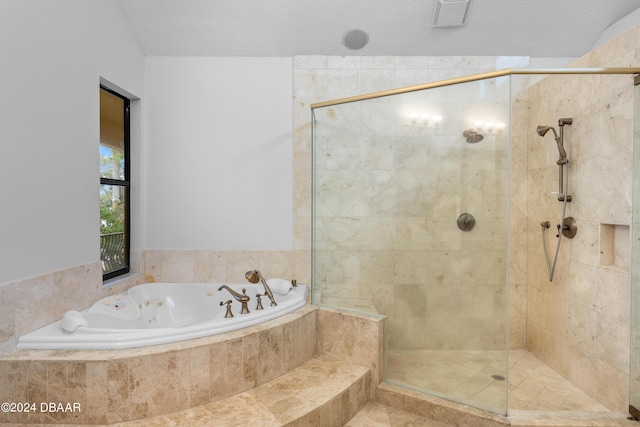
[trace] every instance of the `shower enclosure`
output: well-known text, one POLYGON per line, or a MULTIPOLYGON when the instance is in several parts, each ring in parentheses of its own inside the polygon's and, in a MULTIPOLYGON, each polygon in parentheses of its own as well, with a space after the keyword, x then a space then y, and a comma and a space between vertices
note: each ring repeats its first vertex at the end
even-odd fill
MULTIPOLYGON (((508 410, 509 370, 516 360, 509 361, 510 350, 535 351, 555 370, 563 372, 545 346, 547 334, 555 339, 554 319, 541 318, 546 296, 559 291, 549 288, 539 236, 540 221, 558 222, 562 203, 548 195, 557 188, 557 159, 536 133, 535 123, 547 123, 560 117, 574 117, 573 130, 566 133, 566 144, 571 160, 565 173, 575 173, 580 156, 570 154, 576 127, 587 125, 593 106, 581 107, 562 90, 538 96, 533 84, 543 79, 560 79, 558 86, 576 91, 576 81, 593 86, 594 79, 633 73, 633 69, 522 70, 498 71, 312 105, 313 148, 312 301, 317 304, 385 316, 384 381, 504 415, 508 410), (557 103, 532 108, 531 103, 547 103, 557 97, 557 103)), ((569 239, 561 246, 554 286, 569 287, 569 239)), ((579 221, 580 191, 571 187, 572 200, 566 210, 579 221)), ((564 321, 570 324, 576 317, 567 308, 564 321)), ((606 99, 591 99, 605 110, 606 99)), ((549 246, 555 242, 549 232, 549 246)))

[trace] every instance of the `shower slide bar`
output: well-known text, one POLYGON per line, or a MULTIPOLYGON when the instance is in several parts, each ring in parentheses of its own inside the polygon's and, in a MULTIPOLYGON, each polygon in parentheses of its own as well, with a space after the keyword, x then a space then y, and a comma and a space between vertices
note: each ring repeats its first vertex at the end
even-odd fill
POLYGON ((499 77, 513 75, 539 75, 543 74, 556 75, 563 75, 610 74, 636 74, 640 73, 640 67, 599 67, 594 68, 535 68, 505 69, 476 74, 428 83, 399 88, 332 100, 311 104, 311 109, 319 108, 361 101, 434 88, 499 77))

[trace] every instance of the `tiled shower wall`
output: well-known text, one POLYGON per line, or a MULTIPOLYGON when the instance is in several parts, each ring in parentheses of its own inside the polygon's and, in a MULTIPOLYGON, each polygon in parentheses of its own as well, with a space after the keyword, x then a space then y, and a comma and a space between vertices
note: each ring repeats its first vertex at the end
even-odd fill
MULTIPOLYGON (((613 410, 626 411, 628 403, 630 311, 630 233, 631 217, 634 92, 633 75, 610 76, 596 75, 592 76, 551 76, 532 86, 526 95, 528 110, 520 113, 528 115, 527 128, 519 130, 526 135, 528 147, 527 186, 528 209, 527 278, 527 346, 530 351, 605 406, 613 410), (541 240, 541 221, 550 220, 552 228, 547 232, 549 256, 553 257, 556 246, 556 225, 560 220, 562 204, 548 194, 558 190, 558 151, 550 133, 543 139, 535 133, 536 125, 551 125, 558 128, 558 118, 573 117, 573 124, 565 127, 565 143, 570 161, 569 193, 574 199, 567 207, 567 215, 577 219, 578 232, 575 238, 562 240, 555 275, 551 283, 548 278, 541 240)), ((613 40, 573 63, 571 67, 623 67, 640 65, 640 49, 637 44, 640 34, 640 27, 613 40)))
MULTIPOLYGON (((319 185, 332 190, 318 201, 319 225, 326 231, 317 233, 328 251, 318 255, 317 274, 322 301, 342 307, 376 311, 389 316, 386 325, 393 348, 462 348, 487 349, 504 343, 504 318, 506 257, 506 215, 502 215, 501 225, 495 211, 506 212, 506 205, 495 207, 498 200, 506 204, 507 178, 506 134, 475 145, 465 143, 461 132, 471 124, 463 122, 463 108, 469 108, 478 94, 490 94, 497 82, 491 81, 446 90, 439 102, 429 101, 447 113, 442 125, 442 136, 416 135, 406 129, 388 99, 376 100, 368 115, 369 130, 361 123, 350 123, 333 140, 349 144, 357 137, 360 141, 339 151, 327 146, 318 155, 319 185), (480 219, 474 232, 466 234, 457 229, 456 218, 464 207, 473 208, 480 219), (347 135, 357 126, 363 126, 362 135, 347 135), (380 111, 390 112, 389 117, 373 116, 380 111), (469 256, 483 261, 468 264, 469 256), (372 233, 367 230, 387 230, 383 233, 372 233), (500 230, 504 232, 491 235, 490 230, 500 230)), ((296 98, 296 129, 308 129, 310 103, 467 75, 503 68, 528 66, 528 57, 421 57, 302 57, 295 60, 296 98)), ((526 274, 516 276, 519 292, 513 292, 511 315, 512 346, 523 348, 525 341, 524 289, 526 274)), ((327 121, 339 122, 351 112, 339 106, 319 113, 328 115, 327 121)), ((500 99, 506 104, 504 121, 508 121, 509 100, 508 85, 503 85, 507 90, 500 99)), ((484 111, 496 107, 498 101, 484 103, 484 111)), ((296 177, 310 175, 309 171, 297 169, 296 177)), ((526 246, 526 236, 519 233, 520 247, 526 246)), ((526 199, 519 199, 521 212, 526 210, 526 199)), ((297 143, 296 148, 308 148, 311 142, 297 143)), ((311 163, 311 154, 304 151, 306 165, 311 163)), ((518 271, 527 271, 525 262, 518 271)), ((401 95, 395 102, 402 103, 401 95)))

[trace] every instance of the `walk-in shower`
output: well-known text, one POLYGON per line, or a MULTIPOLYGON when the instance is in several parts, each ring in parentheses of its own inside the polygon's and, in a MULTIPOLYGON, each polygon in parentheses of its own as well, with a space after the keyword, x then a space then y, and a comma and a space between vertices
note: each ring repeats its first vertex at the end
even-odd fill
POLYGON ((582 410, 595 411, 620 410, 619 396, 628 396, 628 360, 605 348, 622 340, 609 337, 629 309, 608 300, 628 301, 609 284, 629 281, 629 258, 621 243, 629 228, 629 198, 618 196, 630 182, 627 177, 631 154, 602 147, 614 131, 619 141, 630 124, 627 111, 632 108, 632 68, 606 69, 505 70, 312 104, 312 299, 313 303, 386 316, 383 381, 501 414, 510 409, 582 410), (557 165, 572 170, 570 208, 581 230, 576 239, 565 241, 559 249, 553 287, 549 283, 539 236, 541 219, 563 218, 560 209, 568 203, 567 173, 554 199, 548 194, 556 185, 557 165), (507 124, 501 132, 482 132, 482 142, 470 144, 460 130, 476 128, 479 121, 507 124), (541 138, 549 132, 561 140, 552 151, 541 138), (567 144, 561 144, 564 125, 572 125, 567 144), (413 118, 439 116, 437 126, 413 118), (559 119, 564 118, 559 132, 546 125, 559 119))

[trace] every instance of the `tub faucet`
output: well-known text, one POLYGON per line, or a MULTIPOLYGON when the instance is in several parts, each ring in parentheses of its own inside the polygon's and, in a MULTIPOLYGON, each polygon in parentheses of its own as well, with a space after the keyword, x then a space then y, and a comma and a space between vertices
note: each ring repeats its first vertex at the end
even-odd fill
POLYGON ((247 304, 250 299, 250 297, 246 295, 246 289, 242 288, 242 294, 235 291, 226 285, 222 285, 218 290, 226 289, 234 298, 242 304, 241 314, 245 314, 249 313, 248 305, 247 304))
POLYGON ((265 290, 265 295, 268 296, 271 301, 271 306, 277 306, 275 299, 271 290, 267 284, 266 281, 259 270, 256 269, 246 272, 245 277, 249 282, 254 283, 261 282, 265 290))

